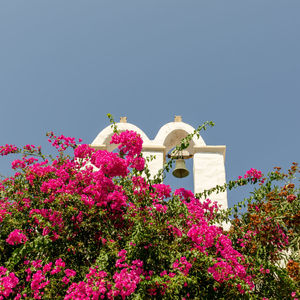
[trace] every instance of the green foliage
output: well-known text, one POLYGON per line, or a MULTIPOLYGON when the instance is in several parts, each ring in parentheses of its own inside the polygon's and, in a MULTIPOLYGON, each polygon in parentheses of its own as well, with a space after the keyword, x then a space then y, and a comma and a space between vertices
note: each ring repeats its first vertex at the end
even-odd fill
MULTIPOLYGON (((27 145, 22 149, 10 145, 0 148, 0 153, 15 153, 22 156, 22 160, 17 160, 12 165, 19 169, 13 177, 1 179, 0 190, 1 195, 0 218, 1 225, 0 238, 0 296, 33 299, 98 299, 102 297, 110 299, 265 299, 290 299, 299 292, 299 202, 300 194, 297 178, 299 170, 295 162, 286 175, 278 168, 264 178, 259 171, 251 169, 244 176, 195 195, 189 191, 180 189, 172 193, 170 188, 162 183, 165 174, 171 170, 174 158, 170 159, 152 180, 147 164, 156 157, 150 157, 145 160, 145 167, 141 168, 141 140, 139 136, 130 132, 120 133, 111 115, 108 115, 117 140, 122 135, 119 154, 93 150, 86 145, 77 145, 73 139, 48 133, 49 138, 59 152, 57 157, 45 156, 40 149, 27 145), (247 184, 258 184, 250 196, 226 211, 222 210, 208 199, 212 193, 219 193, 241 187, 247 184), (74 149, 74 157, 64 153, 68 147, 74 149), (29 161, 28 157, 38 157, 40 161, 29 161), (76 274, 69 276, 70 270, 76 274)), ((175 150, 179 152, 186 149, 194 136, 199 136, 199 132, 213 126, 213 122, 206 122, 182 140, 175 150)))

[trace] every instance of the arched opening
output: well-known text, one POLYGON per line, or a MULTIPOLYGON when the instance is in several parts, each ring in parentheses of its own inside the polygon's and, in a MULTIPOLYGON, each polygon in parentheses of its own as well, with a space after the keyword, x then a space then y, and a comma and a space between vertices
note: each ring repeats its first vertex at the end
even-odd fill
MULTIPOLYGON (((179 178, 175 177, 172 173, 176 165, 176 160, 174 160, 173 166, 170 172, 166 173, 165 176, 164 180, 164 184, 169 185, 171 186, 173 193, 176 189, 184 187, 185 189, 193 191, 194 190, 194 186, 193 165, 193 157, 190 158, 186 159, 184 159, 186 168, 189 172, 188 176, 183 178, 179 178)), ((168 153, 166 159, 169 160, 168 155, 171 155, 175 148, 174 146, 168 153)))
MULTIPOLYGON (((165 138, 163 145, 166 147, 166 152, 169 153, 170 151, 171 150, 178 145, 180 145, 181 142, 189 133, 184 130, 180 129, 176 129, 168 134, 165 138)), ((193 155, 193 147, 195 144, 193 140, 192 139, 189 143, 189 147, 186 149, 185 150, 189 152, 189 154, 193 155)))
MULTIPOLYGON (((171 186, 173 192, 174 191, 179 188, 185 187, 185 189, 193 191, 194 190, 193 161, 194 148, 195 142, 191 140, 188 147, 180 154, 184 154, 184 160, 186 169, 189 171, 189 175, 183 178, 179 178, 175 177, 172 173, 176 165, 176 158, 173 163, 172 170, 165 174, 164 183, 171 186)), ((176 155, 174 152, 176 146, 180 144, 183 139, 190 133, 183 129, 176 128, 168 133, 165 137, 163 144, 166 148, 166 160, 169 161, 170 157, 176 155)))

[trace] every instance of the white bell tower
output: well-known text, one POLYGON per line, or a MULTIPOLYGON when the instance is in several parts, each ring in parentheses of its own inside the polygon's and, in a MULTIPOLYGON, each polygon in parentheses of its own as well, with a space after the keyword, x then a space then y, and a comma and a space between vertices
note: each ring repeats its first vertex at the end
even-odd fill
MULTIPOLYGON (((217 185, 222 185, 226 182, 225 171, 225 156, 226 146, 207 146, 201 136, 194 136, 186 150, 193 160, 194 193, 198 193, 211 188, 217 185)), ((144 157, 155 155, 156 159, 151 161, 149 165, 151 175, 154 176, 163 166, 166 159, 166 155, 184 138, 189 134, 193 133, 195 129, 188 124, 183 122, 181 116, 175 116, 174 122, 167 123, 160 128, 154 140, 150 140, 144 132, 139 128, 131 123, 127 123, 127 117, 121 117, 120 122, 116 124, 120 131, 132 130, 140 134, 143 141, 143 147, 142 152, 144 157)), ((92 143, 91 148, 113 151, 117 145, 111 145, 110 142, 113 131, 112 127, 109 125, 99 133, 92 143)), ((227 191, 217 194, 212 194, 208 197, 213 201, 217 201, 224 209, 228 208, 227 197, 227 191)))

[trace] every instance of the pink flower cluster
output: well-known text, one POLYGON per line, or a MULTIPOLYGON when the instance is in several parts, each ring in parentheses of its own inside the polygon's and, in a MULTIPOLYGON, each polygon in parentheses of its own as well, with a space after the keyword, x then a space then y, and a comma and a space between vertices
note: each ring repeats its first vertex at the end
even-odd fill
POLYGON ((52 240, 56 240, 59 236, 58 235, 54 230, 56 228, 60 231, 62 230, 64 226, 64 222, 63 220, 60 212, 54 211, 51 209, 31 209, 29 213, 29 217, 33 218, 35 223, 40 226, 43 230, 43 236, 50 234, 50 231, 53 235, 52 240), (52 230, 46 225, 49 221, 50 222, 52 229, 51 227, 52 230), (44 221, 39 218, 39 219, 36 217, 41 216, 44 220, 44 221))
POLYGON ((34 164, 33 163, 38 161, 38 159, 33 157, 28 158, 24 157, 24 158, 20 160, 18 159, 13 161, 12 164, 12 169, 14 169, 21 168, 21 169, 26 167, 28 165, 34 164))
POLYGON ((115 297, 119 295, 124 299, 127 296, 131 295, 135 290, 137 286, 140 281, 140 276, 143 272, 143 262, 140 260, 135 260, 131 262, 131 265, 125 262, 126 258, 127 251, 123 249, 118 254, 119 258, 116 263, 116 267, 123 269, 119 272, 116 272, 113 277, 115 283, 114 287, 113 296, 115 297))
POLYGON ((126 176, 129 171, 127 162, 116 154, 100 150, 95 152, 94 150, 89 151, 85 145, 80 145, 75 150, 79 156, 91 155, 91 163, 100 170, 95 171, 94 168, 86 166, 84 169, 78 162, 67 159, 62 162, 54 160, 52 165, 47 165, 48 162, 39 163, 29 166, 25 176, 32 186, 36 181, 39 182, 40 178, 44 178, 40 189, 44 194, 44 202, 52 202, 58 195, 75 194, 79 194, 82 200, 87 206, 91 207, 95 205, 104 207, 109 206, 114 211, 121 211, 126 204, 127 199, 122 190, 122 188, 114 184, 112 178, 116 176, 126 176), (83 152, 79 151, 83 148, 83 152))
MULTIPOLYGON (((10 205, 11 204, 3 199, 0 199, 0 223, 3 222, 4 218, 8 215, 11 215, 11 212, 8 211, 8 209, 10 205)), ((0 189, 1 191, 1 187, 0 189)))
POLYGON ((20 230, 18 229, 16 229, 11 232, 6 240, 7 243, 11 245, 15 245, 23 243, 27 243, 26 242, 28 239, 24 233, 20 230))
POLYGON ((292 292, 291 295, 293 299, 294 300, 298 300, 298 298, 296 298, 297 294, 296 292, 292 292))
POLYGON ((142 148, 143 141, 142 140, 140 136, 140 135, 133 131, 126 130, 118 134, 117 133, 113 134, 110 144, 119 144, 118 149, 119 149, 121 154, 125 155, 126 154, 132 157, 140 155, 142 148))
POLYGON ((257 234, 257 232, 249 230, 248 230, 244 236, 243 238, 238 239, 237 243, 241 245, 240 246, 243 248, 246 247, 257 234))
POLYGON ((82 144, 77 146, 74 151, 74 157, 77 158, 81 159, 86 158, 90 158, 93 152, 94 154, 95 150, 88 145, 86 144, 82 144))
POLYGON ((257 170, 257 169, 252 168, 246 172, 244 176, 245 177, 239 176, 238 178, 240 179, 245 178, 243 179, 248 179, 248 178, 252 180, 254 182, 256 182, 258 180, 262 183, 264 183, 264 178, 262 178, 263 176, 262 172, 257 170))
POLYGON ((64 271, 66 276, 63 277, 62 280, 63 283, 68 284, 70 282, 70 278, 72 278, 76 276, 76 271, 75 271, 71 269, 67 269, 64 271))
POLYGON ((194 243, 194 247, 195 247, 199 250, 204 253, 207 253, 207 250, 212 247, 215 246, 215 239, 217 239, 222 233, 222 229, 216 226, 211 225, 213 226, 208 225, 206 221, 202 220, 201 224, 193 224, 187 233, 187 235, 194 243))
POLYGON ((87 282, 82 281, 78 283, 72 283, 69 288, 64 298, 65 300, 78 299, 84 300, 97 299, 104 299, 107 292, 111 288, 111 284, 107 281, 106 276, 107 278, 107 273, 103 271, 98 271, 97 267, 88 269, 90 272, 86 276, 87 282))
MULTIPOLYGON (((76 276, 76 272, 71 269, 65 269, 66 263, 61 259, 56 259, 54 266, 52 262, 43 265, 42 260, 38 260, 29 262, 28 260, 23 263, 26 265, 30 264, 31 266, 26 269, 27 276, 26 279, 27 282, 30 282, 30 286, 32 291, 31 297, 35 299, 43 299, 44 290, 51 282, 51 280, 55 280, 55 278, 61 281, 62 283, 67 284, 76 276)), ((26 297, 31 295, 22 295, 26 297)))
POLYGON ((116 272, 113 277, 115 283, 113 292, 112 293, 113 297, 121 296, 123 300, 124 299, 128 296, 134 293, 140 280, 140 275, 142 272, 141 266, 140 262, 133 261, 131 266, 129 267, 131 268, 125 268, 120 271, 121 272, 116 272))
POLYGON ((4 299, 4 297, 7 298, 13 291, 13 290, 17 285, 19 281, 19 280, 15 275, 14 273, 9 273, 7 269, 2 266, 0 266, 0 300, 4 299))
POLYGON ((98 267, 90 268, 90 272, 86 276, 86 282, 82 281, 78 283, 72 283, 68 290, 64 300, 73 299, 105 299, 103 298, 113 299, 119 296, 124 299, 134 293, 140 280, 141 280, 140 276, 143 272, 143 262, 139 260, 133 260, 129 265, 126 261, 126 250, 122 249, 118 255, 121 258, 116 261, 116 267, 121 269, 121 271, 116 271, 113 276, 113 282, 110 282, 107 278, 107 273, 103 271, 99 271, 98 267))
POLYGON ((177 227, 173 225, 168 225, 168 228, 173 235, 173 236, 182 237, 182 233, 183 234, 181 230, 177 227))
POLYGON ((15 145, 7 144, 4 146, 0 146, 0 156, 5 156, 9 154, 18 152, 18 148, 15 145))
POLYGON ((165 270, 161 272, 160 275, 161 277, 168 276, 170 278, 172 278, 176 276, 176 274, 172 272, 169 272, 168 274, 167 270, 165 270))
POLYGON ((208 222, 214 220, 215 214, 218 210, 219 208, 217 202, 211 203, 213 202, 209 199, 204 200, 206 201, 200 201, 199 199, 195 198, 194 194, 190 191, 183 188, 182 188, 175 190, 174 195, 178 196, 186 206, 190 215, 188 217, 190 225, 198 222, 202 222, 203 219, 208 222))
POLYGON ((154 189, 155 190, 151 193, 149 194, 154 198, 160 200, 164 200, 170 197, 171 197, 171 187, 169 185, 161 184, 153 184, 152 186, 154 189))
MULTIPOLYGON (((55 136, 53 132, 52 131, 46 134, 49 136, 49 137, 48 141, 59 151, 64 151, 69 147, 75 148, 76 147, 76 143, 75 138, 67 137, 63 136, 65 135, 55 136)), ((79 143, 81 140, 80 138, 79 143)))
POLYGON ((129 173, 128 166, 127 162, 118 155, 118 154, 104 150, 98 150, 97 152, 93 153, 91 159, 91 163, 102 171, 106 176, 111 177, 121 176, 124 177, 129 173))
POLYGON ((228 236, 223 234, 222 228, 214 225, 209 225, 209 221, 214 219, 215 212, 217 212, 218 208, 217 204, 212 202, 208 199, 202 203, 194 197, 193 193, 183 189, 175 190, 175 194, 180 197, 180 198, 187 208, 189 213, 187 220, 188 230, 186 235, 190 238, 193 243, 193 247, 206 255, 214 249, 217 258, 212 266, 208 268, 208 272, 211 273, 214 279, 219 282, 223 282, 232 279, 239 279, 245 282, 250 288, 254 287, 251 276, 247 274, 247 268, 244 264, 245 259, 242 254, 241 254, 233 248, 231 240, 228 236))
POLYGON ((187 261, 186 257, 181 257, 179 261, 178 259, 172 264, 173 269, 177 269, 186 276, 188 275, 190 268, 191 270, 192 264, 187 261))
POLYGON ((142 146, 143 142, 140 136, 140 135, 133 131, 126 130, 118 134, 116 132, 112 137, 111 144, 119 144, 118 148, 120 152, 121 157, 122 156, 126 155, 126 163, 127 161, 129 167, 134 168, 140 171, 144 169, 145 163, 145 162, 144 158, 140 156, 142 150, 142 146))
POLYGON ((270 272, 270 270, 269 269, 265 269, 262 267, 261 266, 260 271, 262 274, 269 274, 270 272))
MULTIPOLYGON (((30 152, 34 152, 36 148, 35 145, 30 145, 28 144, 24 146, 23 149, 29 151, 30 152)), ((38 148, 40 148, 39 146, 38 148)))

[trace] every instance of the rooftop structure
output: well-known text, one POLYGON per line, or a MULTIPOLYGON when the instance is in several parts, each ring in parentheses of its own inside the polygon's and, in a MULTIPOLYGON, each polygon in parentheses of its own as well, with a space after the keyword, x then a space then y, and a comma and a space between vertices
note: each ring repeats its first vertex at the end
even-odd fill
MULTIPOLYGON (((222 185, 226 182, 225 171, 225 157, 226 145, 216 146, 206 145, 202 137, 194 136, 185 152, 185 155, 191 157, 193 160, 194 193, 198 193, 211 188, 217 185, 222 185)), ((132 130, 140 134, 143 141, 143 147, 142 152, 144 157, 155 155, 156 159, 149 163, 150 174, 153 176, 162 168, 167 156, 170 151, 172 156, 172 150, 184 138, 189 134, 193 133, 195 129, 190 125, 183 122, 181 116, 175 116, 174 121, 163 125, 159 130, 154 140, 150 140, 146 134, 139 128, 131 123, 127 123, 127 117, 121 117, 120 122, 116 124, 120 131, 132 130)), ((113 151, 117 146, 109 143, 113 134, 113 128, 109 125, 98 134, 91 144, 92 147, 109 151, 113 151)), ((226 191, 222 193, 210 195, 210 199, 219 203, 224 208, 228 207, 226 191)))

